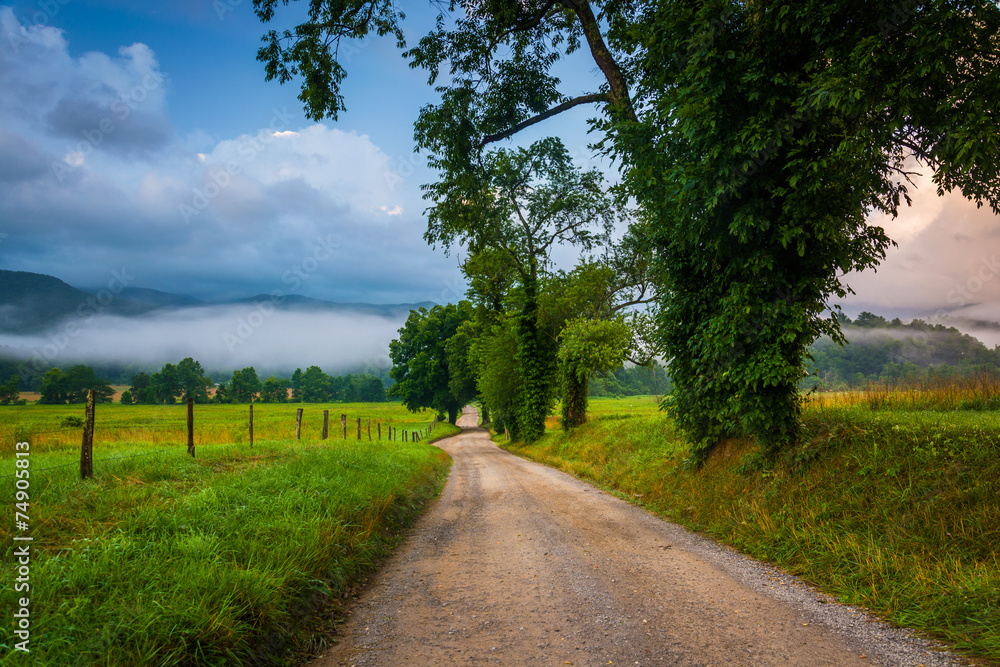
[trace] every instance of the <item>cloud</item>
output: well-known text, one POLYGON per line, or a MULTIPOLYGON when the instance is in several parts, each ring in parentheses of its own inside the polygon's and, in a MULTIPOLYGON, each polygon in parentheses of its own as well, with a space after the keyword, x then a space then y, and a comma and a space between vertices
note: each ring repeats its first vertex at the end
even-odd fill
POLYGON ((873 217, 872 222, 882 225, 899 246, 887 251, 887 257, 877 269, 848 276, 846 281, 858 293, 844 301, 853 311, 866 310, 886 315, 895 314, 915 316, 928 315, 943 309, 949 311, 977 303, 1000 304, 1000 218, 986 206, 979 208, 956 191, 938 197, 929 175, 918 178, 918 188, 911 191, 914 206, 902 209, 898 218, 873 217))
POLYGON ((281 289, 341 302, 410 302, 432 300, 447 292, 454 301, 455 262, 424 244, 423 206, 412 166, 390 158, 369 136, 317 124, 299 128, 286 108, 274 108, 263 128, 237 128, 220 139, 198 132, 179 137, 169 117, 170 78, 150 46, 139 43, 125 44, 113 54, 93 52, 70 56, 69 33, 47 26, 22 24, 9 7, 0 7, 0 176, 0 232, 9 234, 0 250, 0 267, 51 274, 83 289, 100 283, 109 269, 125 265, 138 275, 137 285, 218 300, 281 289), (321 262, 315 259, 317 245, 335 245, 321 262), (301 265, 318 263, 306 273, 301 265))
POLYGON ((34 179, 46 173, 50 164, 54 158, 43 151, 37 144, 18 135, 6 131, 0 128, 0 181, 14 182, 34 179))

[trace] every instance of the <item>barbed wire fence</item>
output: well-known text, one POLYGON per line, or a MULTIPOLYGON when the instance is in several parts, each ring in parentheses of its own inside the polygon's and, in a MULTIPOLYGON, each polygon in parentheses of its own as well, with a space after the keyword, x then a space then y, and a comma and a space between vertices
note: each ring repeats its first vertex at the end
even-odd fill
MULTIPOLYGON (((196 456, 195 436, 197 432, 193 399, 187 399, 187 420, 168 419, 155 424, 139 425, 128 422, 103 423, 98 421, 93 390, 88 392, 85 410, 86 417, 81 424, 57 429, 35 430, 21 426, 15 427, 15 438, 31 441, 40 436, 67 434, 81 435, 80 460, 32 470, 35 474, 79 465, 81 479, 93 478, 93 464, 127 461, 158 454, 177 454, 179 447, 163 448, 120 455, 107 455, 97 458, 93 457, 94 433, 99 433, 98 443, 109 434, 118 433, 155 432, 161 434, 173 433, 186 434, 187 454, 193 458, 196 456)), ((330 409, 323 408, 320 437, 306 437, 308 441, 347 440, 382 442, 416 443, 430 436, 439 422, 436 414, 430 422, 418 425, 397 423, 384 417, 364 415, 350 417, 345 413, 340 413, 340 432, 332 432, 330 428, 330 409)), ((267 438, 268 442, 287 440, 302 441, 302 425, 308 407, 295 407, 288 422, 295 434, 287 437, 267 438)), ((246 423, 236 428, 245 429, 249 450, 254 448, 255 427, 254 404, 249 403, 246 423)), ((197 442, 198 448, 242 445, 241 439, 229 442, 197 442)), ((266 420, 272 426, 275 418, 272 412, 266 420)), ((226 425, 215 422, 212 426, 221 427, 226 425)), ((12 477, 12 473, 1 477, 12 477)))

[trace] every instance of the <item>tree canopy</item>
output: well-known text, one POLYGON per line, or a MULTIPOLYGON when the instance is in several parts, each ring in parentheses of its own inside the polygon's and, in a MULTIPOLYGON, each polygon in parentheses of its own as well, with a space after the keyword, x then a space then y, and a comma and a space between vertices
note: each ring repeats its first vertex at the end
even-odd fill
MULTIPOLYGON (((453 391, 452 375, 447 346, 447 342, 472 315, 471 305, 466 300, 458 304, 436 305, 429 310, 423 307, 411 312, 405 324, 399 331, 399 338, 390 342, 390 356, 394 365, 389 375, 397 382, 390 388, 390 394, 399 397, 407 408, 413 411, 430 408, 442 414, 447 414, 450 422, 455 423, 459 411, 473 397, 453 391)), ((454 389, 462 391, 461 384, 455 383, 454 389)))

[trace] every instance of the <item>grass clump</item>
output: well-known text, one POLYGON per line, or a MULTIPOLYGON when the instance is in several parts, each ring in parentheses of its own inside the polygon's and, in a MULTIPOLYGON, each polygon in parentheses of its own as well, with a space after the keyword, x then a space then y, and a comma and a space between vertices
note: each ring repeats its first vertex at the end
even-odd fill
POLYGON ((806 410, 804 443, 777 462, 768 462, 751 442, 734 440, 721 445, 699 471, 683 465, 688 453, 668 416, 647 411, 632 416, 605 410, 567 436, 554 430, 534 445, 504 443, 511 451, 583 477, 693 529, 701 531, 814 582, 843 601, 867 607, 893 623, 920 629, 974 656, 1000 660, 1000 417, 994 413, 878 410, 862 406, 806 410))

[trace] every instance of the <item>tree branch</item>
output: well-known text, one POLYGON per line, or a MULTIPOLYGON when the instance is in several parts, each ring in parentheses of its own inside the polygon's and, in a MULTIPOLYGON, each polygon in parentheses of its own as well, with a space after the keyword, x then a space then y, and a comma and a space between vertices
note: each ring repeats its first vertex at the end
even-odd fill
POLYGON ((592 57, 604 75, 609 85, 610 93, 610 101, 628 121, 637 122, 637 117, 634 110, 626 81, 619 66, 604 41, 600 25, 590 5, 589 0, 562 0, 562 5, 576 13, 591 50, 592 57))
POLYGON ((555 115, 579 105, 584 104, 609 101, 608 95, 604 93, 595 93, 581 96, 567 101, 522 122, 506 130, 483 137, 480 143, 480 149, 484 146, 510 137, 524 129, 555 115))

